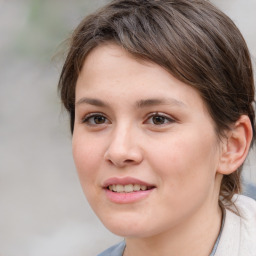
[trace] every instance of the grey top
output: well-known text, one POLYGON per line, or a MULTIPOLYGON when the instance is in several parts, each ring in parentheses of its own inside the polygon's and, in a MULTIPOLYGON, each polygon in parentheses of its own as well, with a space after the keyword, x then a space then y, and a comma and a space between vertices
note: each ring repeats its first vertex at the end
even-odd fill
MULTIPOLYGON (((122 256, 124 252, 125 246, 126 246, 125 241, 123 241, 109 248, 97 256, 122 256)), ((218 246, 222 232, 224 225, 226 215, 226 211, 227 210, 223 209, 223 215, 221 227, 219 234, 212 251, 210 255, 208 256, 214 256, 218 246)))
POLYGON ((122 256, 126 245, 125 242, 126 241, 123 241, 109 248, 103 252, 98 255, 99 256, 122 256))

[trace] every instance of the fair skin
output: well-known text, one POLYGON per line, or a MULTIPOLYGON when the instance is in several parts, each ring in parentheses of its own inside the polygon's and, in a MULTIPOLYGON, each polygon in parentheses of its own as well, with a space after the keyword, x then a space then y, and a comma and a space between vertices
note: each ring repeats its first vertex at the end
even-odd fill
MULTIPOLYGON (((126 246, 125 255, 172 256, 209 256, 219 232, 221 223, 221 211, 218 205, 218 197, 222 175, 227 169, 223 167, 227 162, 223 152, 229 148, 217 139, 213 122, 201 98, 196 90, 176 79, 156 64, 136 59, 115 44, 103 44, 90 52, 85 61, 76 85, 76 112, 73 139, 73 156, 83 190, 92 208, 103 223, 110 231, 126 238, 126 246)), ((238 144, 236 140, 233 144, 235 148, 238 144)), ((246 147, 244 154, 248 151, 246 147)))

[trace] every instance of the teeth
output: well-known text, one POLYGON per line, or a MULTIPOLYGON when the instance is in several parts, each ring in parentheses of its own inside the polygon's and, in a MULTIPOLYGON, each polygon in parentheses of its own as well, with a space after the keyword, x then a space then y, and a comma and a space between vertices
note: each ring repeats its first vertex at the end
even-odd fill
POLYGON ((141 185, 141 190, 145 191, 147 188, 147 187, 143 185, 142 187, 141 185))
POLYGON ((120 192, 118 193, 124 192, 124 186, 122 185, 116 185, 116 192, 120 192))
POLYGON ((135 191, 139 191, 140 189, 140 185, 136 184, 133 186, 133 190, 135 191))
POLYGON ((125 192, 126 193, 135 192, 133 191, 138 191, 142 190, 143 191, 147 190, 147 186, 143 185, 135 184, 122 185, 116 184, 118 185, 112 185, 108 186, 108 189, 115 192, 121 193, 125 192))
POLYGON ((133 192, 133 185, 131 184, 127 185, 124 186, 124 191, 127 192, 133 192))
POLYGON ((114 192, 118 191, 116 189, 116 185, 110 185, 109 188, 111 191, 116 191, 114 192))

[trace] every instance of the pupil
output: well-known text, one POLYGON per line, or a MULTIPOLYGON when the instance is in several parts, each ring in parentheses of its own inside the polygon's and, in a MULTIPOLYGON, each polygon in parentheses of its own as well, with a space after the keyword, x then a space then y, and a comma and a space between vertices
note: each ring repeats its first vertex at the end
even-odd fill
POLYGON ((156 124, 163 124, 165 120, 165 118, 160 116, 157 116, 153 117, 153 123, 156 124))
POLYGON ((94 122, 97 124, 103 124, 105 121, 105 117, 100 116, 96 116, 95 118, 94 116, 94 122))

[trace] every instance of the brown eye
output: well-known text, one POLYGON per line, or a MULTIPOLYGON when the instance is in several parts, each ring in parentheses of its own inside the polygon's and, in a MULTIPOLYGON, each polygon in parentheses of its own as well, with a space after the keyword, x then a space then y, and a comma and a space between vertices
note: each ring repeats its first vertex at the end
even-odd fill
POLYGON ((151 118, 153 119, 152 120, 153 124, 158 125, 160 125, 166 123, 166 121, 167 121, 165 117, 161 116, 155 116, 151 118))
POLYGON ((106 122, 106 118, 103 116, 94 116, 93 120, 94 118, 94 123, 97 124, 104 124, 106 122))
POLYGON ((167 125, 175 122, 175 120, 168 115, 160 113, 155 113, 148 117, 148 118, 145 122, 146 124, 150 124, 156 126, 167 125))
POLYGON ((87 115, 82 121, 82 123, 84 123, 90 126, 102 125, 110 122, 108 120, 104 115, 98 114, 92 114, 94 113, 87 115))

